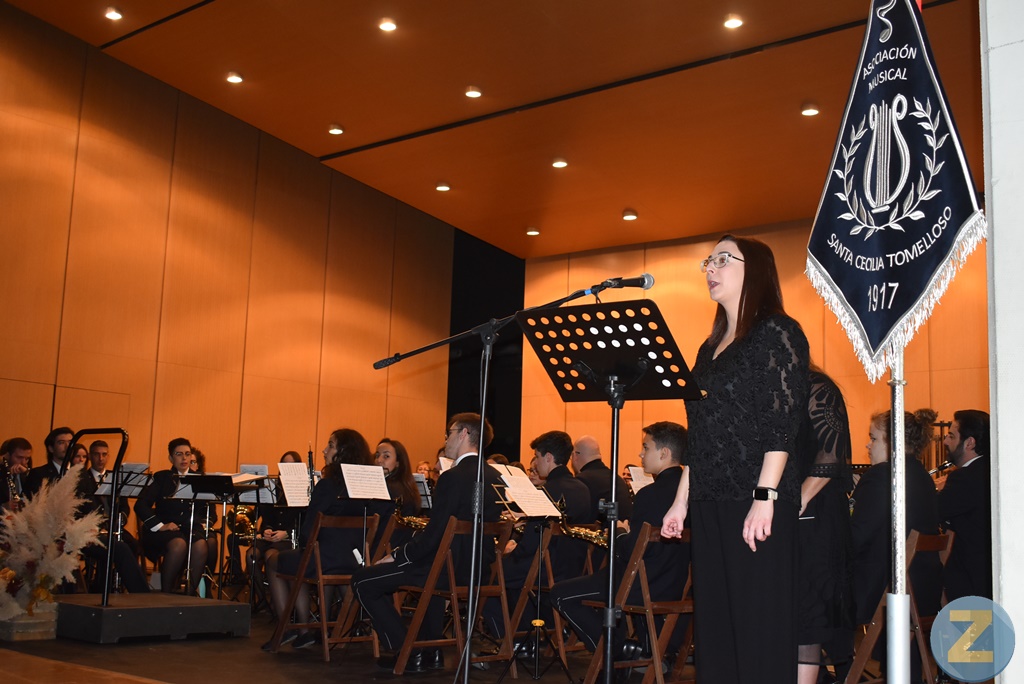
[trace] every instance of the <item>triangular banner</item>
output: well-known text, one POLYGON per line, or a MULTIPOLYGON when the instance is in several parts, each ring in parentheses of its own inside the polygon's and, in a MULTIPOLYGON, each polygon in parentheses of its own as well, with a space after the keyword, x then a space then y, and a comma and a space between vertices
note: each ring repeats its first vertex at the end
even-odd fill
POLYGON ((896 351, 903 350, 927 318, 968 255, 986 235, 986 221, 978 204, 973 182, 923 28, 920 12, 914 0, 874 0, 840 132, 808 245, 807 276, 838 318, 872 383, 884 374, 896 351))

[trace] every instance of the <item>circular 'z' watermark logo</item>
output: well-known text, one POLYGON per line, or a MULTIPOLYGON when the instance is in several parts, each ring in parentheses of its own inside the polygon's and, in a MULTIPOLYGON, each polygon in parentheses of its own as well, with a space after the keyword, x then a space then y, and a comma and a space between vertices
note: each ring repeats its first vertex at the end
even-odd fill
POLYGON ((993 678, 1005 668, 1012 657, 1015 645, 1015 635, 1010 617, 1003 608, 991 600, 976 596, 968 596, 953 601, 942 609, 933 623, 930 641, 933 654, 940 668, 950 676, 962 682, 982 682, 993 678))

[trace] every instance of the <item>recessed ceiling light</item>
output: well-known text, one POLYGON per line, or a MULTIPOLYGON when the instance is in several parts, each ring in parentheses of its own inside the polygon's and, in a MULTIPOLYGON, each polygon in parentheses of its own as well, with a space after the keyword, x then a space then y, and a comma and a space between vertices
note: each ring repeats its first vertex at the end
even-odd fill
POLYGON ((340 135, 344 133, 343 127, 337 124, 332 124, 328 130, 329 134, 334 135, 340 135))
POLYGON ((552 165, 555 168, 565 168, 568 164, 564 158, 558 157, 553 160, 552 165))
POLYGON ((120 11, 113 7, 108 7, 105 13, 105 17, 113 21, 121 20, 123 16, 120 11))
POLYGON ((638 216, 637 211, 628 208, 623 210, 622 217, 623 220, 630 221, 637 220, 638 216))
POLYGON ((741 17, 736 14, 732 13, 728 14, 724 23, 725 28, 734 29, 738 28, 743 25, 743 21, 741 17))
POLYGON ((805 102, 801 108, 801 114, 804 116, 814 116, 819 114, 819 107, 815 103, 811 102, 805 102))
POLYGON ((471 86, 466 89, 466 96, 470 98, 477 98, 481 97, 482 93, 476 86, 471 86))
POLYGON ((243 77, 238 73, 233 71, 229 72, 226 79, 229 83, 238 84, 243 82, 243 77))
POLYGON ((534 228, 528 228, 526 232, 526 235, 531 236, 538 236, 540 233, 540 231, 534 228))
POLYGON ((382 18, 379 24, 379 28, 383 31, 388 32, 396 30, 397 26, 393 20, 389 18, 382 18))
POLYGON ((439 182, 436 186, 435 190, 442 192, 446 192, 450 190, 450 184, 446 182, 439 182))

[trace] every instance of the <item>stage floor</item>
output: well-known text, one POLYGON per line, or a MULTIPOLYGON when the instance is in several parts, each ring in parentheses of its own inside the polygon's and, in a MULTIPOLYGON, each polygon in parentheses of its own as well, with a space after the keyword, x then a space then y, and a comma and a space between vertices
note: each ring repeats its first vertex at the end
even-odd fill
MULTIPOLYGON (((277 654, 264 653, 259 647, 272 636, 273 627, 266 611, 253 616, 249 637, 194 637, 173 641, 167 638, 127 639, 117 644, 96 644, 60 638, 55 641, 0 643, 0 666, 5 682, 59 682, 126 684, 155 681, 176 684, 199 684, 204 681, 219 684, 281 684, 350 681, 392 681, 402 679, 377 668, 369 644, 358 644, 332 651, 331 663, 323 663, 319 648, 296 650, 287 645, 277 654)), ((451 683, 455 675, 455 654, 453 649, 445 649, 446 669, 437 673, 408 676, 423 684, 451 683)), ((472 670, 470 678, 473 682, 495 683, 501 670, 493 664, 489 671, 472 670)), ((584 654, 573 654, 569 660, 577 682, 585 672, 588 661, 584 654)), ((570 684, 556 664, 539 680, 548 684, 570 684)), ((520 667, 519 681, 531 682, 529 675, 520 667)), ((642 675, 635 672, 630 681, 639 684, 642 675)), ((510 674, 504 681, 513 681, 510 674)))

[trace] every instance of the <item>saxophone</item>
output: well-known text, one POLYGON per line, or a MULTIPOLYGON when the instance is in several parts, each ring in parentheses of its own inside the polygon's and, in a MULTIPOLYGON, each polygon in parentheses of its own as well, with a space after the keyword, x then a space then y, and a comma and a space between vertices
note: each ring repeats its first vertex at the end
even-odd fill
POLYGON ((426 528, 429 521, 428 517, 403 516, 401 512, 403 503, 402 497, 395 498, 395 510, 393 514, 395 519, 396 523, 417 531, 421 531, 426 528))
POLYGON ((609 545, 608 538, 603 529, 598 526, 593 527, 584 525, 573 526, 569 525, 565 513, 565 504, 564 498, 559 500, 556 504, 560 514, 559 523, 560 529, 563 534, 571 538, 583 540, 596 546, 607 549, 609 545))
POLYGON ((16 484, 9 460, 5 454, 3 457, 3 466, 5 471, 8 490, 8 505, 12 511, 17 511, 21 509, 23 505, 22 499, 18 492, 17 484, 16 484))

